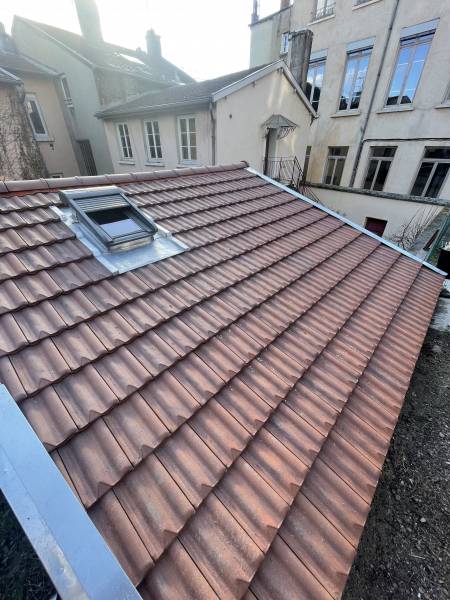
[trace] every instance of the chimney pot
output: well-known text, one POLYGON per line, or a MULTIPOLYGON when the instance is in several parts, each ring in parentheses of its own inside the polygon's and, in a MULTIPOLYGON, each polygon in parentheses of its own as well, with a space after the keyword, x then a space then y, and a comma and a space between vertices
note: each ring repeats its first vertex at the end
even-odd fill
POLYGON ((258 22, 259 20, 259 1, 257 0, 253 0, 253 11, 251 17, 251 24, 254 24, 258 22))
POLYGON ((289 68, 295 79, 304 92, 306 90, 306 86, 313 36, 313 32, 307 29, 291 32, 290 57, 289 68))
POLYGON ((157 59, 161 58, 162 54, 161 49, 161 43, 160 36, 156 34, 152 28, 151 30, 147 31, 146 38, 147 50, 147 54, 153 59, 157 59))

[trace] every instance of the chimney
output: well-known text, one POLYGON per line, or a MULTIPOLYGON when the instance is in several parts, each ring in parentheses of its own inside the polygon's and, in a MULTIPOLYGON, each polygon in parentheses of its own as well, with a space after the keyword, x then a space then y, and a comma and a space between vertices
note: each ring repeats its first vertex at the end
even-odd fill
POLYGON ((103 38, 101 28, 100 18, 97 6, 95 0, 75 0, 76 8, 80 27, 83 37, 88 41, 94 44, 98 44, 103 42, 103 38))
POLYGON ((313 32, 307 29, 302 29, 291 33, 290 56, 290 62, 289 64, 290 70, 295 79, 303 91, 305 91, 312 44, 313 32))
POLYGON ((290 5, 290 0, 281 0, 280 5, 280 10, 283 10, 289 7, 290 5))
POLYGON ((258 22, 259 20, 259 4, 258 0, 253 0, 253 12, 251 18, 251 24, 254 24, 258 22))
POLYGON ((3 23, 0 22, 0 50, 9 52, 16 53, 16 50, 15 45, 11 37, 6 32, 3 23))
POLYGON ((151 30, 147 31, 146 35, 147 53, 151 59, 160 59, 162 55, 161 52, 161 43, 160 36, 156 34, 152 28, 151 30))

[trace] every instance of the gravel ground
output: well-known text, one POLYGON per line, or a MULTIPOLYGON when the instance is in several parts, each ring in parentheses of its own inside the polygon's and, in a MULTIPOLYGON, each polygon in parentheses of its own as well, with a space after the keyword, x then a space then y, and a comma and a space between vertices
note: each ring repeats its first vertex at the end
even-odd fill
MULTIPOLYGON (((344 595, 344 600, 382 600, 390 598, 397 600, 419 598, 429 600, 441 600, 450 598, 450 497, 449 493, 450 469, 450 428, 449 415, 450 393, 450 334, 429 331, 394 436, 359 549, 344 595)), ((7 504, 0 493, 0 598, 7 600, 48 600, 53 590, 52 586, 7 504)))
POLYGON ((397 600, 419 598, 429 600, 442 600, 450 597, 450 376, 450 334, 437 332, 430 329, 421 353, 391 445, 354 564, 347 583, 343 600, 381 600, 393 598, 397 600))

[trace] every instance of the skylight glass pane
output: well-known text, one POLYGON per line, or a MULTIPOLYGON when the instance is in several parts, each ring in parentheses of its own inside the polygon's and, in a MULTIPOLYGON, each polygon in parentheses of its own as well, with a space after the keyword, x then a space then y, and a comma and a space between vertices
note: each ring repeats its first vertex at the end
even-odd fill
POLYGON ((89 217, 96 223, 110 236, 114 238, 139 232, 143 230, 141 226, 129 216, 126 209, 118 208, 116 209, 102 210, 89 213, 89 217))

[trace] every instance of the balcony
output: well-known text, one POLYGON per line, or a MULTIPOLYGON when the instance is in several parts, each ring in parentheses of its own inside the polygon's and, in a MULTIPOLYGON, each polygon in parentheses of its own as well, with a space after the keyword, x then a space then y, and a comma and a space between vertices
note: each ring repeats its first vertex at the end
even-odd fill
MULTIPOLYGON (((326 1, 322 3, 318 2, 316 9, 312 13, 311 21, 316 21, 335 15, 335 5, 336 5, 335 1, 326 1)), ((368 0, 363 0, 366 1, 368 0)))

